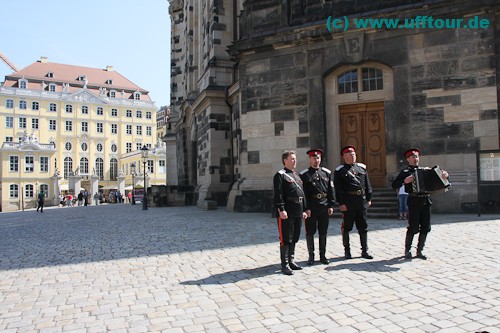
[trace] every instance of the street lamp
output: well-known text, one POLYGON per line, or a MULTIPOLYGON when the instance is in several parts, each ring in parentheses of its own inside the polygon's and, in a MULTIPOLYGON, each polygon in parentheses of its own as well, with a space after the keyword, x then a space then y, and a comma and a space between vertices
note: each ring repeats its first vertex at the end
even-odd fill
POLYGON ((130 167, 131 171, 133 184, 132 185, 132 203, 130 204, 134 205, 136 204, 135 202, 135 198, 134 194, 135 190, 135 177, 136 167, 135 163, 131 163, 130 167))
POLYGON ((144 183, 143 203, 143 210, 147 210, 147 194, 146 175, 146 164, 148 159, 148 155, 149 149, 148 149, 145 144, 141 149, 141 158, 143 163, 144 183))

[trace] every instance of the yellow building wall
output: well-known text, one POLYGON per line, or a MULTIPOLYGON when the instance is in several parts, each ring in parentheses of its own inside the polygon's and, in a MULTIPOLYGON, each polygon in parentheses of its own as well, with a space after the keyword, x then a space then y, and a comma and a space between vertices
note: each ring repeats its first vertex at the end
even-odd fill
MULTIPOLYGON (((80 167, 79 174, 84 177, 91 176, 97 157, 103 160, 103 177, 98 184, 105 186, 117 183, 110 179, 110 160, 116 158, 118 167, 117 173, 122 169, 126 177, 126 185, 132 185, 130 173, 123 169, 134 154, 140 162, 139 148, 145 145, 153 149, 157 143, 156 108, 152 102, 96 97, 84 88, 73 94, 4 87, 0 87, 0 156, 2 167, 0 172, 1 196, 1 211, 8 211, 22 209, 21 198, 10 198, 9 187, 13 182, 20 185, 40 183, 49 185, 49 199, 58 194, 53 193, 53 176, 57 169, 63 177, 78 167, 82 158, 88 158, 88 173, 80 167), (41 145, 55 143, 55 150, 49 155, 49 168, 47 172, 39 172, 39 160, 35 159, 34 172, 24 173, 24 156, 28 153, 36 156, 36 152, 19 151, 15 152, 7 149, 5 141, 9 136, 15 144, 25 135, 35 137, 41 145), (19 173, 15 174, 9 171, 9 157, 12 153, 19 156, 19 173), (66 158, 72 159, 72 168, 65 171, 64 162, 66 158), (12 117, 12 127, 7 127, 7 117, 12 117), (19 108, 20 101, 26 101, 26 109, 19 108), (24 118, 26 126, 21 128, 19 118, 24 118), (7 107, 7 100, 13 100, 13 108, 7 107), (33 110, 33 102, 38 102, 39 110, 33 110), (38 129, 32 126, 34 119, 38 121, 38 129), (81 127, 86 121, 88 132, 81 127), (102 124, 102 132, 98 131, 98 124, 102 124), (87 145, 87 151, 83 150, 82 144, 87 145), (51 104, 55 107, 55 111, 51 111, 51 104), (102 115, 97 109, 102 107, 102 115), (127 124, 131 130, 131 133, 127 131, 127 124), (114 144, 116 151, 111 151, 114 144), (103 149, 98 152, 98 145, 103 149)), ((166 158, 160 154, 160 149, 156 149, 158 153, 151 155, 150 159, 154 161, 154 173, 150 175, 150 184, 165 184, 165 174, 159 174, 159 161, 166 158)), ((34 200, 27 205, 34 207, 34 200)))

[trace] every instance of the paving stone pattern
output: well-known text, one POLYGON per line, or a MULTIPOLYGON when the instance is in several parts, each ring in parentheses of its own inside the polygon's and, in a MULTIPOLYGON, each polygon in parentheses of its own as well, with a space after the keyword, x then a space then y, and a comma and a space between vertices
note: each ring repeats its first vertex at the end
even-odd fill
MULTIPOLYGON (((100 206, 46 209, 43 214, 32 211, 0 214, 0 332, 304 332, 409 332, 500 332, 500 215, 434 215, 425 253, 430 260, 402 260, 405 222, 387 219, 369 220, 368 241, 374 260, 360 259, 359 239, 355 231, 351 234, 353 260, 343 260, 339 218, 331 219, 327 249, 331 264, 307 267, 291 276, 283 276, 279 270, 279 248, 276 222, 266 213, 230 213, 223 210, 202 211, 195 207, 173 207, 142 210, 140 205, 104 205, 100 206)), ((303 231, 296 252, 297 260, 305 266, 307 254, 303 231)))

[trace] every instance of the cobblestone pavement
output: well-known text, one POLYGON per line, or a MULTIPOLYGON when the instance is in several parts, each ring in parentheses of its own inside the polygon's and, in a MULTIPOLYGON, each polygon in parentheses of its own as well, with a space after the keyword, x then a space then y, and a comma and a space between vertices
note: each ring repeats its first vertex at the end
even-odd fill
MULTIPOLYGON (((429 260, 402 260, 405 222, 394 220, 370 220, 369 244, 374 260, 360 259, 359 239, 353 231, 351 240, 354 259, 344 261, 338 219, 331 219, 328 240, 329 266, 318 264, 296 272, 293 276, 283 276, 279 270, 279 249, 276 223, 268 214, 203 211, 193 207, 152 208, 143 212, 140 205, 106 205, 100 206, 46 209, 43 214, 32 211, 0 214, 0 332, 318 332, 500 332, 500 215, 433 215, 433 231, 429 235, 426 250, 429 260)), ((307 251, 303 234, 295 252, 300 263, 305 266, 307 251)))

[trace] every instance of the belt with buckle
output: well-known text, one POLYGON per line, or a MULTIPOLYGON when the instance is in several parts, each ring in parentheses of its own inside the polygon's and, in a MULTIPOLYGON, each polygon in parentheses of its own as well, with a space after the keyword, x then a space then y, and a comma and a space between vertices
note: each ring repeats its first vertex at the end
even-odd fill
POLYGON ((346 192, 346 194, 351 195, 363 195, 365 193, 363 189, 361 189, 354 191, 346 192))
POLYGON ((297 203, 302 203, 303 201, 303 197, 287 197, 286 200, 289 201, 297 203))
POLYGON ((318 193, 314 195, 313 194, 313 198, 318 199, 322 199, 327 197, 327 193, 318 193))

